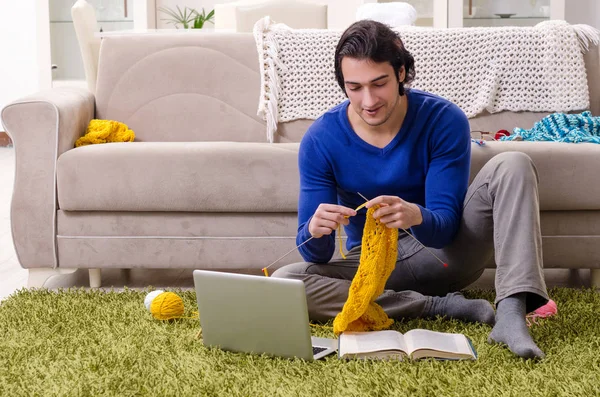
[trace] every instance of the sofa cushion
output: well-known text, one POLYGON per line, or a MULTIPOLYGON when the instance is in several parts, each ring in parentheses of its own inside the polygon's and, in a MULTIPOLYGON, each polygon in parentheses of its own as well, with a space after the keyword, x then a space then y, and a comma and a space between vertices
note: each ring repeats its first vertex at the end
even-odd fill
POLYGON ((600 187, 597 170, 600 169, 600 145, 589 143, 574 144, 570 143, 542 142, 507 141, 505 142, 488 142, 482 147, 472 144, 471 180, 487 161, 497 154, 508 151, 518 151, 528 154, 532 159, 538 171, 539 183, 540 209, 544 211, 566 210, 600 210, 600 187))
MULTIPOLYGON (((298 143, 277 144, 230 142, 198 142, 182 143, 135 142, 85 146, 68 151, 59 157, 57 169, 58 200, 60 209, 74 211, 180 211, 203 212, 297 212, 299 181, 297 165, 298 143)), ((600 145, 547 142, 488 142, 482 147, 472 145, 471 181, 487 161, 497 154, 507 151, 520 151, 528 154, 533 160, 538 170, 540 181, 540 206, 543 211, 600 210, 600 186, 597 182, 596 170, 600 168, 600 145)))
POLYGON ((298 183, 297 155, 299 143, 278 144, 230 142, 134 142, 91 145, 69 150, 59 157, 57 164, 57 186, 59 207, 64 210, 79 211, 181 211, 204 212, 295 212, 297 207, 298 183))

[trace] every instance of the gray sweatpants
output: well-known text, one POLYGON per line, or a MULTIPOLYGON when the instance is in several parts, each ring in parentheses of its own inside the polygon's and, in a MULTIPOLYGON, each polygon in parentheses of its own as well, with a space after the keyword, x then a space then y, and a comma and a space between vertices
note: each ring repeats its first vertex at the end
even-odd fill
MULTIPOLYGON (((430 249, 450 266, 445 267, 416 241, 401 230, 399 232, 397 264, 387 282, 384 293, 376 300, 391 318, 410 318, 426 316, 430 312, 433 296, 443 296, 450 292, 461 290, 476 281, 489 263, 496 262, 496 276, 495 281, 496 303, 508 296, 523 292, 527 292, 527 312, 533 311, 547 302, 548 297, 543 274, 537 171, 530 157, 520 152, 505 152, 494 157, 483 167, 469 187, 465 198, 460 228, 453 242, 444 249, 430 249)), ((301 279, 305 285, 310 319, 317 321, 326 321, 336 316, 341 310, 348 296, 349 287, 358 267, 360 258, 360 245, 350 250, 346 259, 334 259, 326 264, 300 262, 285 266, 272 273, 273 277, 301 279)))

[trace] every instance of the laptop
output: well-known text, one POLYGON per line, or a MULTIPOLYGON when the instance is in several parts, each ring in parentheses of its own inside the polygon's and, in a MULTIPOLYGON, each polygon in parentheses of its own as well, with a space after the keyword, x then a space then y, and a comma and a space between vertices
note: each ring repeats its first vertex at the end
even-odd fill
POLYGON ((336 351, 338 342, 334 339, 311 337, 304 283, 298 280, 199 270, 194 270, 193 274, 204 344, 209 346, 231 351, 270 355, 290 358, 297 357, 308 361, 320 359, 336 351))

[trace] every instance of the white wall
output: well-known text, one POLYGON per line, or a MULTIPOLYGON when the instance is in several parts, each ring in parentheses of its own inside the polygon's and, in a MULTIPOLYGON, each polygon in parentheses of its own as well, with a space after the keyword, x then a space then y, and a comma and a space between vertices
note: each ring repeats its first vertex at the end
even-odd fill
MULTIPOLYGON (((328 0, 320 2, 328 5, 328 29, 344 30, 345 29, 356 20, 356 11, 359 6, 370 1, 356 0, 346 0, 342 1, 336 0, 328 0)), ((317 0, 313 2, 320 3, 317 0)))
MULTIPOLYGON (((355 20, 355 16, 357 7, 365 2, 371 2, 368 0, 303 0, 308 2, 328 5, 328 27, 331 29, 344 29, 355 20)), ((177 4, 182 10, 184 6, 197 9, 199 12, 203 8, 208 12, 213 9, 215 4, 223 4, 232 2, 237 0, 156 0, 156 8, 163 7, 175 8, 177 4)), ((166 18, 165 14, 157 11, 157 28, 172 28, 172 26, 165 21, 160 20, 166 18)))
MULTIPOLYGON (((551 0, 474 0, 473 4, 479 7, 479 13, 491 16, 495 13, 508 12, 530 16, 542 16, 541 6, 549 5, 551 0)), ((376 2, 378 0, 303 0, 328 5, 328 25, 330 29, 344 29, 355 20, 356 9, 363 3, 376 2)), ((567 0, 565 20, 571 23, 585 23, 600 29, 600 5, 597 0, 567 0)), ((177 4, 181 7, 186 6, 200 10, 204 7, 207 12, 212 9, 216 3, 228 3, 236 0, 156 0, 156 7, 169 7, 174 8, 177 4)), ((409 0, 407 1, 415 3, 415 8, 423 8, 430 9, 429 3, 433 4, 434 0, 421 0, 415 1, 409 0)), ((173 27, 160 19, 165 17, 164 13, 157 12, 157 24, 159 28, 168 28, 173 27)), ((398 1, 396 0, 379 0, 380 2, 398 1)))
POLYGON ((41 89, 50 88, 51 82, 48 5, 48 0, 21 0, 17 1, 0 1, 0 58, 0 108, 23 96, 31 94, 41 89))
POLYGON ((565 18, 567 22, 574 24, 586 24, 594 27, 600 30, 600 6, 596 0, 566 0, 567 4, 565 12, 565 18))

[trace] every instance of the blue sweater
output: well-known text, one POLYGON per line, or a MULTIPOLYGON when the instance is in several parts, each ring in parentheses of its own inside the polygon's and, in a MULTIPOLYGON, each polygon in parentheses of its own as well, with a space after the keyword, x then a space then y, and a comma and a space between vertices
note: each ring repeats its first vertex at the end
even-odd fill
MULTIPOLYGON (((348 100, 327 112, 313 123, 301 141, 299 152, 300 185, 297 244, 301 244, 309 238, 308 224, 315 211, 321 203, 339 204, 354 209, 364 202, 357 192, 371 199, 381 195, 393 195, 420 206, 423 223, 410 229, 414 236, 427 246, 440 249, 452 241, 459 227, 465 195, 468 187, 470 167, 470 129, 468 121, 462 110, 452 103, 440 97, 411 88, 408 92, 408 109, 400 131, 386 147, 382 149, 369 144, 360 138, 351 127, 347 116, 348 100)), ((335 232, 330 235, 313 239, 298 250, 306 262, 325 263, 332 258, 335 247, 335 232)), ((350 224, 344 228, 348 237, 346 245, 347 250, 361 244, 366 212, 364 208, 355 216, 350 218, 350 224)))

